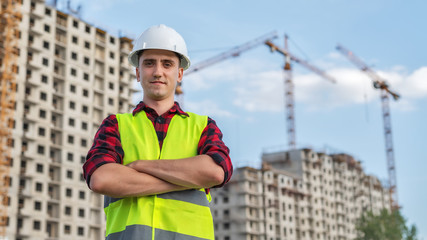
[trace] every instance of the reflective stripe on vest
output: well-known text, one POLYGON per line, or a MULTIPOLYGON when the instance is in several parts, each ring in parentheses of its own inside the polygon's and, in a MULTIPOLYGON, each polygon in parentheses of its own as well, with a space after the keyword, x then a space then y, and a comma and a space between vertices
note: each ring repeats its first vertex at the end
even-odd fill
MULTIPOLYGON (((105 240, 137 240, 152 239, 152 228, 147 226, 141 225, 130 225, 132 226, 127 226, 125 231, 110 234, 105 240)), ((174 232, 167 231, 159 229, 156 229, 155 232, 156 238, 161 239, 167 240, 171 239, 178 240, 204 240, 204 239, 196 237, 181 234, 174 232)))
MULTIPOLYGON (((213 222, 208 200, 211 195, 206 195, 204 189, 194 190, 188 190, 141 197, 113 198, 105 196, 104 203, 104 210, 107 217, 106 235, 108 240, 125 239, 148 239, 157 240, 164 239, 187 240, 214 239, 213 222)), ((189 113, 189 117, 176 114, 171 121, 161 151, 159 146, 157 136, 153 124, 147 117, 145 112, 141 111, 134 116, 130 114, 116 114, 124 154, 123 165, 138 160, 176 159, 196 156, 199 139, 207 123, 207 117, 189 113)))

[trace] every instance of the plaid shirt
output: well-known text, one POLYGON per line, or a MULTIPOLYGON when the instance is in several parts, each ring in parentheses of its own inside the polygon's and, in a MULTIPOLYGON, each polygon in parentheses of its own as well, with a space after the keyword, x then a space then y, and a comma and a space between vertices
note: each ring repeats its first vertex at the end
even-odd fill
MULTIPOLYGON (((110 115, 105 119, 95 135, 93 144, 87 155, 85 164, 83 166, 83 172, 87 183, 89 186, 91 174, 99 167, 108 163, 123 163, 124 152, 121 144, 116 115, 110 115)), ((233 171, 233 167, 229 155, 229 150, 222 140, 222 134, 220 130, 213 119, 208 118, 208 123, 203 131, 198 144, 198 154, 205 154, 210 156, 217 164, 223 168, 224 172, 224 180, 222 184, 215 187, 221 187, 230 180, 233 171)), ((160 117, 155 110, 147 106, 141 101, 133 111, 133 115, 141 111, 145 111, 148 117, 153 124, 158 138, 159 144, 161 149, 164 140, 171 120, 175 114, 185 115, 188 116, 180 107, 176 101, 172 108, 160 117)))

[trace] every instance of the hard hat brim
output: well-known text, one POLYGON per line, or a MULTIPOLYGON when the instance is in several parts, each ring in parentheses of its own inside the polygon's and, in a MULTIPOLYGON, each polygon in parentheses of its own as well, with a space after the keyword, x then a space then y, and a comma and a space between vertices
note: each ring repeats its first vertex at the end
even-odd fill
MULTIPOLYGON (((141 51, 153 49, 161 50, 165 50, 164 49, 154 48, 148 48, 146 49, 134 51, 131 52, 128 57, 128 60, 131 65, 135 67, 139 67, 139 54, 141 51)), ((177 52, 173 51, 170 51, 177 54, 181 57, 180 60, 181 63, 180 66, 181 67, 185 70, 187 70, 190 66, 190 62, 189 58, 177 52)), ((166 50, 169 51, 171 50, 166 50)))

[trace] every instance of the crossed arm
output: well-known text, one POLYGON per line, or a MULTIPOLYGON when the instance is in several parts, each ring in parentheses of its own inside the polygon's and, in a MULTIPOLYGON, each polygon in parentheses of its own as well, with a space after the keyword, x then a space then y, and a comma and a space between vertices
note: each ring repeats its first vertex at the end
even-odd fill
POLYGON ((199 155, 194 157, 172 160, 154 160, 150 161, 144 160, 139 160, 125 166, 117 163, 107 163, 96 169, 93 173, 90 180, 90 188, 95 192, 114 197, 119 197, 142 196, 189 189, 208 188, 221 184, 224 179, 224 171, 209 155, 199 155))

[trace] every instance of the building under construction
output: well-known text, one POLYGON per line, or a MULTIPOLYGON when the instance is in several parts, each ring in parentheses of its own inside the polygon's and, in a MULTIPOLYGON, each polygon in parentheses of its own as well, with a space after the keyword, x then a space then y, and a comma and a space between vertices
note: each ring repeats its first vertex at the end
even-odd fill
MULTIPOLYGON (((134 91, 132 87, 135 76, 133 70, 126 60, 132 46, 131 39, 113 35, 79 19, 72 10, 64 12, 46 4, 44 0, 0 0, 0 95, 1 99, 0 158, 0 239, 86 239, 103 240, 105 232, 102 196, 92 192, 87 187, 82 175, 82 166, 96 130, 107 115, 119 112, 128 112, 134 107, 131 100, 134 91)), ((212 189, 213 199, 212 210, 214 217, 217 240, 260 239, 325 239, 329 240, 352 239, 357 235, 353 224, 363 211, 390 208, 390 194, 376 178, 365 174, 359 162, 346 154, 329 155, 307 149, 263 154, 263 168, 257 169, 246 167, 236 169, 232 180, 223 189, 212 189)), ((285 55, 290 55, 285 50, 280 51, 285 55)))
POLYGON ((390 195, 388 189, 384 188, 377 178, 366 174, 363 170, 360 163, 351 156, 344 154, 330 155, 316 152, 310 149, 302 149, 269 153, 264 153, 262 157, 263 164, 261 169, 246 167, 235 169, 233 176, 229 183, 222 188, 212 189, 213 200, 212 211, 214 218, 216 240, 341 240, 354 239, 358 236, 354 225, 363 212, 370 210, 378 213, 382 208, 390 209, 389 199, 390 195))
POLYGON ((133 108, 131 98, 134 92, 132 88, 135 77, 133 70, 127 61, 127 56, 132 47, 130 38, 112 36, 107 32, 81 20, 70 12, 66 13, 46 4, 44 0, 1 0, 0 40, 1 82, 1 166, 0 171, 2 182, 1 194, 0 239, 103 239, 105 235, 103 205, 103 197, 89 190, 82 175, 82 165, 95 133, 103 119, 109 114, 128 111, 133 108))

